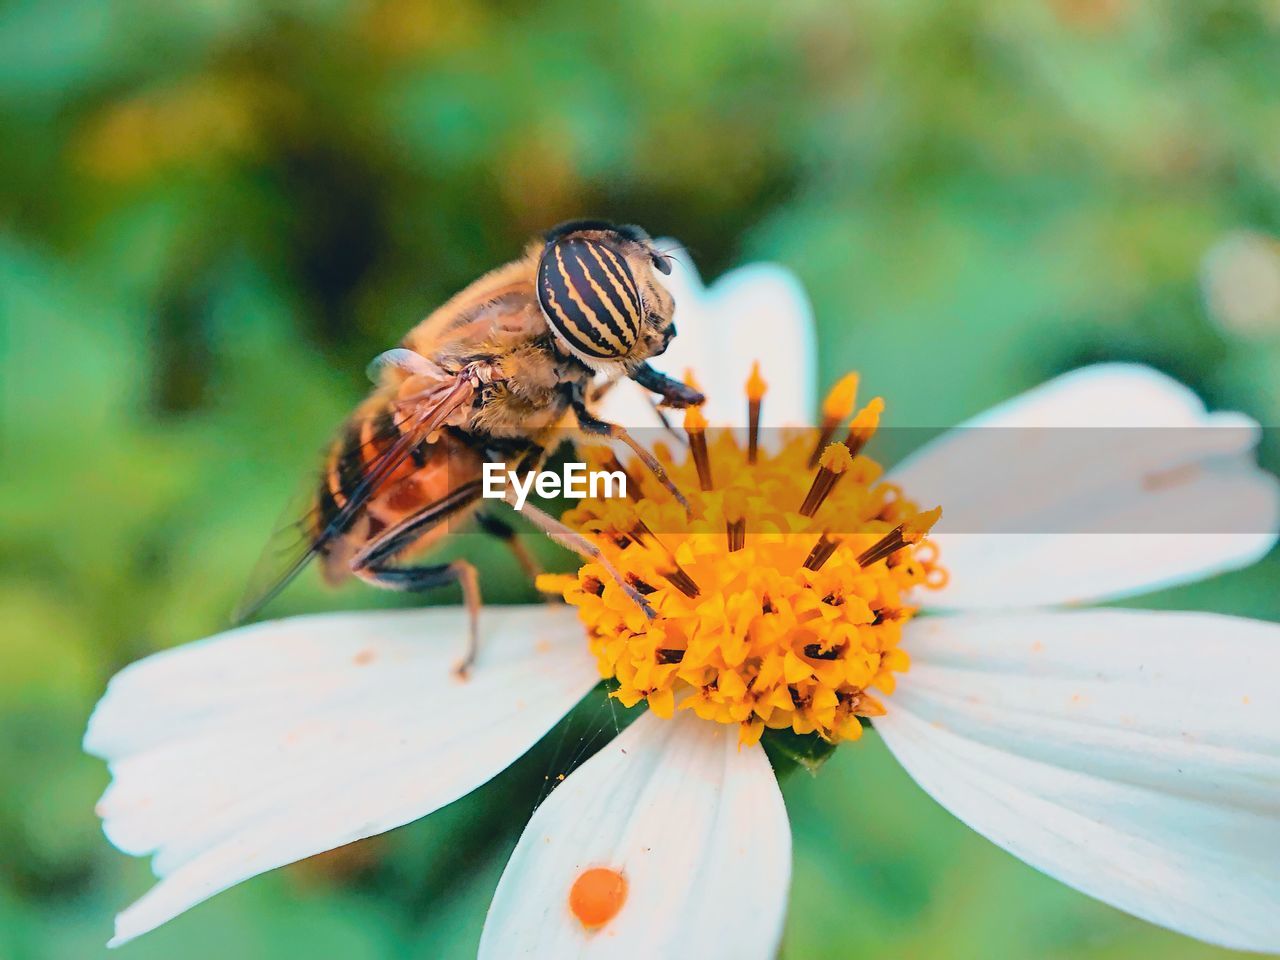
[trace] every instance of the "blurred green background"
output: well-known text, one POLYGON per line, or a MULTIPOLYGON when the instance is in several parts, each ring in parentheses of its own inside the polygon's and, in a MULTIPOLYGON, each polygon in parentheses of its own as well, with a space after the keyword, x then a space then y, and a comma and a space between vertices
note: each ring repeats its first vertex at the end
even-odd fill
MULTIPOLYGON (((77 749, 86 716, 110 674, 136 657, 222 629, 281 507, 364 386, 364 364, 434 305, 559 219, 597 214, 684 239, 706 277, 755 258, 788 264, 809 287, 819 320, 823 385, 851 366, 889 400, 890 423, 944 426, 1055 373, 1097 358, 1143 359, 1187 381, 1213 405, 1245 410, 1267 424, 1280 420, 1280 4, 1119 0, 800 2, 485 3, 220 0, 8 0, 0 6, 0 342, 3 364, 0 493, 0 956, 7 960, 101 957, 113 914, 149 886, 148 867, 109 848, 91 811, 106 770, 77 749)), ((816 780, 797 773, 784 786, 797 839, 785 957, 1208 957, 1218 952, 1129 918, 1048 880, 970 832, 926 798, 871 736, 839 753, 816 780)), ((612 726, 597 698, 525 760, 479 793, 403 830, 246 883, 122 950, 137 958, 420 958, 471 955, 497 875, 545 781, 612 726)), ((1280 618, 1275 561, 1147 602, 1280 618)), ((364 587, 329 595, 308 574, 271 607, 277 613, 406 602, 364 587)), ((490 600, 528 599, 510 559, 469 538, 454 547, 480 557, 490 600)))

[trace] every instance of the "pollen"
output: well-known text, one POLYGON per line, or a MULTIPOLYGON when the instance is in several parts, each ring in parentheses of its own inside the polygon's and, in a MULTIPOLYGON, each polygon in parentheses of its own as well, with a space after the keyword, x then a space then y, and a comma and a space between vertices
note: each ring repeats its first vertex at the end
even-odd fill
MULTIPOLYGON (((705 720, 738 725, 741 743, 756 743, 767 727, 819 735, 832 743, 859 737, 862 718, 885 712, 879 697, 892 693, 910 658, 900 646, 903 627, 915 614, 914 595, 947 582, 936 545, 926 539, 941 510, 923 510, 883 476, 883 468, 863 451, 878 427, 884 403, 876 397, 852 418, 847 439, 831 442, 836 425, 851 416, 856 377, 839 382, 819 428, 786 430, 777 443, 758 443, 755 423, 743 444, 735 431, 709 426, 697 415, 685 420, 688 449, 679 455, 663 443, 653 451, 690 503, 689 512, 644 470, 631 470, 640 494, 634 498, 584 499, 562 519, 592 541, 627 584, 643 595, 657 617, 648 617, 601 564, 588 561, 575 576, 540 579, 539 586, 578 608, 602 677, 617 681, 613 695, 628 707, 643 701, 660 718, 689 709, 705 720)), ((757 370, 748 385, 748 411, 757 412, 763 394, 757 370)))
POLYGON ((577 877, 569 892, 569 906, 572 913, 586 929, 593 930, 606 924, 618 914, 625 903, 627 895, 627 880, 621 873, 613 869, 597 867, 586 870, 577 877))
POLYGON ((750 403, 760 403, 767 391, 767 384, 761 374, 759 362, 755 361, 745 388, 750 403))

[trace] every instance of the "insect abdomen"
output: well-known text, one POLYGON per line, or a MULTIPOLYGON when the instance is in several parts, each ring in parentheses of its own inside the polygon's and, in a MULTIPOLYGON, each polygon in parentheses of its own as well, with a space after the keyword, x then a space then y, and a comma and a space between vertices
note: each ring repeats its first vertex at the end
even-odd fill
POLYGON ((538 296, 543 312, 559 337, 574 351, 586 357, 598 359, 619 359, 628 355, 639 338, 642 313, 642 301, 633 275, 624 258, 606 245, 590 239, 578 237, 553 242, 543 251, 538 270, 538 296))
POLYGON ((346 422, 339 437, 330 450, 319 486, 315 516, 312 534, 318 544, 347 532, 359 515, 358 510, 335 527, 339 515, 357 492, 372 465, 383 451, 398 438, 399 433, 389 404, 383 400, 375 410, 359 411, 346 422))

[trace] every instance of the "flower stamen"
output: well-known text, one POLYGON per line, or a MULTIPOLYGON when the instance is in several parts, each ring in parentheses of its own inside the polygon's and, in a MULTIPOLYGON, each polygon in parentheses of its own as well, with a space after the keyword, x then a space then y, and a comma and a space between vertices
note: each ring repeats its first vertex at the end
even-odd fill
POLYGON ((853 464, 853 458, 846 446, 839 443, 831 443, 820 457, 820 467, 800 509, 801 516, 813 517, 831 492, 839 478, 853 464))
POLYGON ((742 549, 745 545, 746 523, 745 518, 738 518, 740 519, 726 522, 726 530, 729 552, 736 552, 742 549))
POLYGON ((743 549, 745 545, 746 525, 745 510, 742 498, 736 491, 731 491, 726 497, 723 505, 728 551, 733 553, 743 549))
POLYGON ((700 488, 704 491, 710 491, 714 486, 706 437, 707 422, 699 407, 693 406, 685 410, 684 429, 688 438, 690 451, 696 467, 700 488))
POLYGON ((884 407, 883 398, 875 397, 851 420, 844 443, 852 456, 857 457, 878 428, 880 417, 884 407))
POLYGON ((808 462, 808 468, 812 469, 818 465, 821 456, 834 435, 839 424, 851 415, 855 409, 859 378, 857 373, 852 372, 842 377, 832 388, 823 402, 823 417, 819 430, 819 435, 808 462))
POLYGON ((644 700, 660 718, 682 709, 714 722, 739 725, 739 742, 754 744, 768 727, 834 741, 861 736, 860 718, 884 712, 871 690, 892 693, 896 674, 906 670, 910 659, 898 647, 904 626, 916 612, 907 594, 946 582, 935 548, 921 543, 941 511, 920 511, 862 450, 878 426, 884 402, 876 397, 852 418, 845 442, 830 442, 854 405, 855 378, 843 378, 824 407, 826 436, 811 472, 806 465, 823 429, 782 431, 779 444, 759 444, 759 406, 765 387, 756 367, 746 387, 753 424, 744 444, 736 431, 710 427, 700 413, 686 412, 685 429, 690 441, 685 458, 654 449, 675 482, 689 493, 690 512, 660 494, 646 477, 639 501, 586 497, 562 519, 598 547, 601 557, 582 566, 576 577, 539 579, 579 610, 601 675, 617 682, 612 695, 628 708, 644 700), (630 594, 642 597, 657 614, 652 620, 637 616, 630 594), (624 573, 625 592, 604 564, 624 573))
POLYGON ((663 573, 662 576, 688 598, 693 600, 701 594, 698 585, 678 564, 674 569, 663 573))
POLYGON ((767 382, 761 377, 759 361, 755 361, 752 366, 751 373, 746 384, 749 420, 747 463, 754 466, 758 460, 759 431, 763 397, 767 391, 767 382))
POLYGON ((803 565, 806 570, 819 571, 843 541, 829 537, 829 533, 824 531, 810 552, 803 565))
POLYGON ((918 514, 910 520, 897 525, 874 544, 857 557, 856 562, 860 567, 865 568, 890 556, 907 545, 919 542, 941 515, 941 507, 918 514))

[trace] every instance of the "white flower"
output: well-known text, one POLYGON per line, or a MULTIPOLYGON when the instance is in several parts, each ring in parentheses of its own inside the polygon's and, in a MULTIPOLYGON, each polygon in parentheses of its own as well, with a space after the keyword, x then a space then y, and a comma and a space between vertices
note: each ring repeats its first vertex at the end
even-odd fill
MULTIPOLYGON (((1059 609, 1185 582, 1250 564, 1274 545, 1280 500, 1275 481, 1251 462, 1257 427, 1239 415, 1212 415, 1182 386, 1144 367, 1105 364, 1061 377, 980 417, 969 426, 934 441, 896 472, 895 482, 944 504, 952 531, 935 535, 952 581, 927 602, 942 613, 908 622, 901 643, 913 660, 874 726, 911 776, 956 816, 1033 866, 1137 916, 1213 943, 1251 950, 1280 950, 1280 699, 1280 626, 1210 614, 1059 609), (1125 435, 1039 428, 1113 425, 1153 427, 1163 442, 1146 442, 1148 430, 1125 435), (1099 532, 1079 532, 1081 511, 1100 514, 1099 532), (1005 533, 978 525, 1011 515, 1005 533), (1210 520, 1197 528, 1179 521, 1207 511, 1210 520)), ((448 609, 303 617, 247 627, 147 658, 117 675, 90 721, 85 749, 109 760, 114 780, 98 807, 109 839, 128 854, 150 855, 160 883, 118 917, 114 943, 126 942, 245 878, 427 815, 484 783, 525 752, 599 680, 573 608, 486 608, 481 653, 468 683, 457 682, 449 669, 466 626, 461 611, 448 609)), ((790 826, 773 772, 760 745, 740 746, 736 729, 683 710, 664 720, 655 706, 561 784, 533 815, 498 885, 482 936, 480 956, 773 956, 782 933, 790 869, 790 826)), ((732 384, 713 382, 711 361, 672 357, 699 370, 713 400, 739 388, 753 349, 767 343, 768 407, 783 419, 808 418, 812 357, 808 312, 788 276, 775 268, 747 268, 702 294, 686 275, 678 344, 734 323, 732 384), (803 345, 783 359, 774 345, 803 345)), ((723 357, 725 337, 711 336, 704 357, 723 357)))

